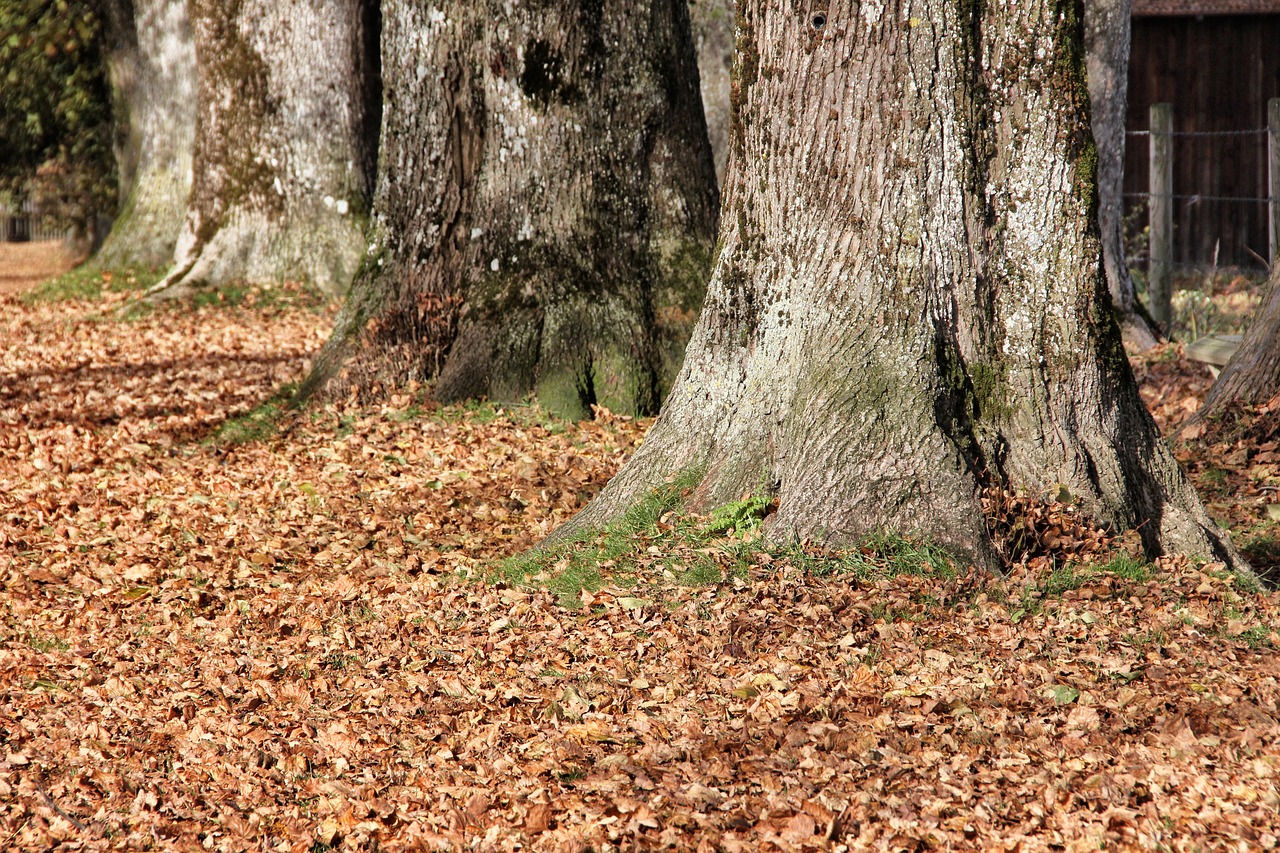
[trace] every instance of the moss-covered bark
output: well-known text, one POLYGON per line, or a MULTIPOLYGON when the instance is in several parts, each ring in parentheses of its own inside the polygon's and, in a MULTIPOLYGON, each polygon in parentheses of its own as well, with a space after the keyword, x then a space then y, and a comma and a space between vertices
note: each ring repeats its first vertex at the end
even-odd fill
POLYGON ((716 269, 682 372, 659 420, 634 458, 568 529, 602 523, 677 471, 706 470, 694 498, 710 506, 762 491, 779 500, 768 531, 775 538, 846 544, 883 530, 935 539, 983 565, 999 565, 979 496, 991 486, 1051 499, 1065 492, 1102 523, 1139 531, 1151 552, 1177 550, 1241 565, 1231 545, 1206 515, 1138 397, 1111 312, 1095 218, 1080 6, 1077 2, 985 4, 947 0, 877 3, 837 0, 801 10, 761 0, 739 4, 739 54, 734 85, 734 127, 716 269))
POLYGON ((550 0, 528 4, 396 1, 384 5, 383 72, 386 99, 372 251, 306 390, 336 393, 430 379, 439 400, 481 397, 516 400, 533 392, 551 410, 570 417, 588 414, 594 402, 621 412, 653 412, 680 359, 704 293, 717 212, 714 171, 703 118, 687 12, 683 0, 550 0))
POLYGON ((372 176, 369 171, 372 146, 376 146, 377 104, 367 96, 378 71, 369 30, 377 26, 376 0, 287 0, 190 0, 188 7, 194 30, 199 83, 196 105, 194 177, 172 272, 156 289, 155 296, 179 295, 197 288, 235 280, 266 283, 289 279, 306 280, 332 293, 346 290, 361 260, 372 176))

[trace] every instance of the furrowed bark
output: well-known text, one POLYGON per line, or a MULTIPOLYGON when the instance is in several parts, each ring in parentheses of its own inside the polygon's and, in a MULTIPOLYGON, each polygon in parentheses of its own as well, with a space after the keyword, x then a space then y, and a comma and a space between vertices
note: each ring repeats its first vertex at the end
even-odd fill
POLYGON ((933 539, 982 565, 998 565, 978 497, 983 487, 1000 486, 1041 498, 1069 494, 1087 513, 1119 529, 1137 528, 1151 554, 1176 551, 1245 567, 1223 533, 1211 522, 1139 399, 1111 311, 1096 220, 1095 156, 1088 122, 1081 7, 1078 3, 836 2, 802 8, 753 0, 740 3, 732 141, 718 256, 706 303, 675 387, 647 440, 600 496, 565 531, 602 524, 679 471, 704 470, 694 503, 710 507, 754 492, 777 496, 769 536, 843 546, 883 530, 933 539))
POLYGON ((307 281, 332 294, 346 290, 364 253, 363 233, 372 176, 367 172, 378 118, 367 96, 377 61, 368 55, 370 27, 378 25, 373 0, 287 0, 191 0, 188 7, 194 29, 199 76, 193 185, 171 272, 152 292, 154 298, 181 296, 199 288, 232 282, 271 283, 289 279, 307 281))
POLYGON ((714 170, 699 98, 688 16, 683 0, 558 0, 525 5, 397 0, 384 5, 383 67, 386 98, 373 248, 303 394, 365 392, 415 381, 434 381, 434 394, 441 402, 479 396, 514 401, 533 393, 553 413, 582 417, 595 403, 623 413, 653 411, 677 370, 705 288, 717 212, 714 170))

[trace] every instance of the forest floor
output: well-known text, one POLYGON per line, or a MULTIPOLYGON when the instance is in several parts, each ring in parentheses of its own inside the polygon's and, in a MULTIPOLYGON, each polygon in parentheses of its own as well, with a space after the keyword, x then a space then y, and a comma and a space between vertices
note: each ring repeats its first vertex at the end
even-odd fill
POLYGON ((49 279, 67 272, 75 265, 75 257, 59 243, 38 242, 18 243, 0 242, 0 297, 23 292, 49 279))
MULTIPOLYGON (((300 290, 238 291, 184 305, 129 309, 136 281, 86 277, 0 301, 0 850, 842 850, 1267 850, 1280 837, 1280 598, 1178 556, 1145 563, 1127 539, 1113 541, 1081 524, 1071 507, 1013 505, 1028 536, 1024 562, 1003 579, 979 574, 921 546, 885 537, 844 555, 767 547, 759 541, 760 501, 745 500, 705 519, 682 514, 675 485, 605 535, 564 547, 542 569, 511 559, 584 504, 640 442, 647 423, 601 413, 594 422, 562 423, 529 407, 432 407, 411 387, 372 407, 350 400, 296 413, 282 402, 326 336, 334 311, 300 290)), ((1262 406, 1244 431, 1181 451, 1212 509, 1261 563, 1274 551, 1279 454, 1262 406)), ((1209 375, 1172 344, 1135 360, 1147 401, 1166 428, 1177 427, 1206 391, 1209 375)))

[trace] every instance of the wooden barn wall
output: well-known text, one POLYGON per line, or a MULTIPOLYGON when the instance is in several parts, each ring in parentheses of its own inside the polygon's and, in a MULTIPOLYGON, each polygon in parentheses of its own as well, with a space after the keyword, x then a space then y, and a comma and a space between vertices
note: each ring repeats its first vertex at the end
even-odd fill
MULTIPOLYGON (((1161 102, 1173 103, 1175 132, 1233 131, 1266 128, 1267 100, 1280 94, 1280 15, 1210 17, 1134 18, 1128 97, 1128 130, 1148 130, 1150 104, 1161 102)), ((1266 204, 1185 198, 1175 200, 1175 263, 1203 268, 1213 263, 1216 245, 1220 266, 1261 266, 1251 251, 1264 259, 1268 253, 1266 204)), ((1174 194, 1180 196, 1221 196, 1239 198, 1266 197, 1266 135, 1223 137, 1175 137, 1174 194)), ((1140 194, 1148 192, 1148 138, 1130 136, 1127 143, 1125 194, 1140 194)), ((1130 196, 1125 206, 1131 211, 1144 203, 1130 196)), ((1141 211, 1136 218, 1139 231, 1147 223, 1141 211)))

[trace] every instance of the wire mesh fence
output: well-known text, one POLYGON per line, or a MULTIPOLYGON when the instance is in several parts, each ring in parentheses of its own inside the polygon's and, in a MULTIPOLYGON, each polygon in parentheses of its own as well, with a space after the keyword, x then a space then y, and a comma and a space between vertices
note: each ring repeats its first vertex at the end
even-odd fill
POLYGON ((1158 322, 1167 328, 1171 318, 1172 279, 1175 268, 1215 269, 1222 265, 1269 268, 1280 247, 1280 98, 1268 103, 1268 127, 1239 129, 1175 130, 1172 104, 1161 103, 1150 106, 1150 128, 1127 132, 1125 209, 1129 241, 1146 248, 1146 286, 1150 310, 1158 322), (1145 183, 1145 192, 1137 191, 1145 183))
POLYGON ((1170 227, 1167 263, 1181 267, 1203 268, 1223 263, 1229 265, 1268 266, 1276 253, 1275 192, 1271 189, 1277 169, 1274 159, 1277 148, 1275 126, 1237 129, 1175 130, 1171 106, 1156 104, 1151 111, 1151 128, 1127 131, 1125 206, 1133 222, 1135 209, 1144 208, 1148 214, 1139 227, 1151 227, 1150 213, 1159 213, 1171 218, 1170 227))

